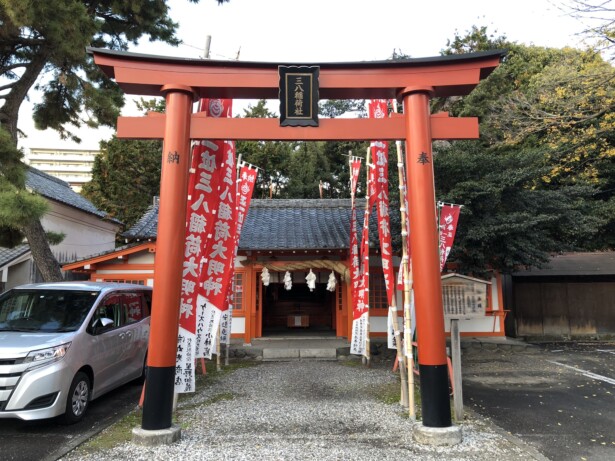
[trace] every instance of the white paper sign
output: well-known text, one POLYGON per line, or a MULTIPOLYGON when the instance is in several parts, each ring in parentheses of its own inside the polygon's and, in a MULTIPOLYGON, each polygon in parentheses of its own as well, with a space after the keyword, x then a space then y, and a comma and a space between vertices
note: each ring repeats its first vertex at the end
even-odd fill
POLYGON ((215 350, 217 333, 222 313, 221 310, 208 301, 203 297, 199 295, 197 298, 197 318, 196 339, 197 343, 196 348, 196 358, 202 358, 211 359, 212 355, 215 350))
POLYGON ((367 357, 366 352, 366 343, 367 329, 368 313, 364 312, 357 320, 353 320, 352 329, 352 339, 350 351, 351 354, 362 355, 367 357))

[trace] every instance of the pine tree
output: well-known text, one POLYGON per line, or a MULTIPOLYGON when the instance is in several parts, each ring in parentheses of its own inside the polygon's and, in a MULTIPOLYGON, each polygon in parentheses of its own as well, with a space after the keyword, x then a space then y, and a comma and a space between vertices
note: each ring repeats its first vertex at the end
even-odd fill
MULTIPOLYGON (((24 1, 2 0, 0 4, 0 68, 1 87, 0 127, 5 134, 0 137, 0 156, 8 155, 17 145, 19 108, 34 86, 42 92, 42 101, 34 105, 33 118, 38 129, 55 129, 62 137, 80 141, 70 130, 85 125, 94 128, 101 125, 114 126, 123 102, 123 96, 118 86, 104 75, 85 51, 88 46, 126 51, 129 43, 135 44, 144 36, 148 36, 150 40, 178 44, 179 40, 174 36, 178 25, 168 16, 168 6, 164 0, 82 1, 47 0, 43 1, 24 1)), ((42 214, 38 200, 33 200, 19 181, 8 181, 16 191, 20 201, 14 202, 3 183, 0 207, 3 212, 1 226, 11 229, 10 234, 17 239, 20 233, 26 236, 35 262, 46 281, 61 280, 61 273, 57 262, 51 253, 44 231, 38 219, 42 214), (14 214, 5 212, 15 206, 21 212, 14 214)), ((2 165, 13 162, 7 158, 0 158, 2 165)))

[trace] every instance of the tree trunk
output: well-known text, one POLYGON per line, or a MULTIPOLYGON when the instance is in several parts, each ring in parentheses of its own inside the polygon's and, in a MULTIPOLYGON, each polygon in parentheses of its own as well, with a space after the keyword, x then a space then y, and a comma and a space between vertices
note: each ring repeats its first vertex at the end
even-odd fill
POLYGON ((59 264, 51 251, 48 243, 46 239, 45 232, 39 220, 33 220, 29 225, 25 226, 21 229, 27 238, 34 261, 40 272, 45 282, 53 282, 62 281, 63 279, 59 264))
MULTIPOLYGON (((44 67, 47 55, 43 50, 34 57, 17 83, 12 86, 10 92, 4 96, 4 104, 0 109, 0 124, 11 134, 15 147, 17 143, 18 131, 17 125, 19 108, 44 67)), ((45 281, 50 282, 63 280, 59 264, 51 251, 43 228, 39 220, 34 220, 28 225, 20 229, 26 235, 34 261, 45 281)))
POLYGON ((4 103, 0 108, 0 123, 11 135, 15 146, 17 146, 18 136, 18 114, 20 107, 27 95, 30 89, 34 84, 45 66, 47 55, 45 52, 39 52, 26 67, 24 72, 17 82, 12 85, 10 91, 4 95, 4 103))

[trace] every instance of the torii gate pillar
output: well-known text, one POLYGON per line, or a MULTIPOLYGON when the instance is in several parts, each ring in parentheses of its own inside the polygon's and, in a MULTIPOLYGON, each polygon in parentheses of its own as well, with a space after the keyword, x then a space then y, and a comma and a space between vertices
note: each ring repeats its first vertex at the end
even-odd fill
POLYGON ((183 254, 181 250, 184 246, 186 213, 186 201, 188 185, 190 160, 190 120, 194 95, 191 88, 183 85, 165 85, 162 89, 165 95, 167 117, 165 123, 163 146, 159 212, 156 254, 154 266, 154 278, 155 294, 153 298, 150 334, 157 341, 150 341, 148 356, 148 367, 142 418, 142 430, 157 430, 172 428, 172 416, 179 312, 180 306, 183 254))
POLYGON ((416 310, 416 324, 422 410, 422 426, 418 425, 414 433, 415 439, 429 438, 432 431, 439 431, 438 438, 451 441, 447 444, 457 443, 461 441, 461 429, 452 425, 449 399, 447 361, 442 296, 436 207, 429 103, 433 88, 428 87, 418 88, 407 88, 402 91, 406 131, 406 160, 410 230, 410 243, 412 251, 413 282, 416 310))

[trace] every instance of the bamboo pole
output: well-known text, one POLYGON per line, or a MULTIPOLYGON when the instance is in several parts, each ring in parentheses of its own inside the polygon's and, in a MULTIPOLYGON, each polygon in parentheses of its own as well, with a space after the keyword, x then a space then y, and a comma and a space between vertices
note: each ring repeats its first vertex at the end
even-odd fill
MULTIPOLYGON (((229 360, 231 337, 233 308, 231 307, 234 299, 234 292, 235 288, 234 283, 234 275, 235 271, 233 267, 233 275, 230 281, 231 287, 231 292, 229 301, 231 302, 231 306, 230 305, 228 315, 229 319, 228 326, 227 341, 225 344, 225 366, 229 366, 229 360)), ((239 205, 240 189, 239 191, 240 179, 240 172, 243 165, 242 160, 242 154, 239 154, 237 158, 236 167, 236 189, 235 204, 236 210, 239 205)), ((235 248, 234 257, 236 257, 239 239, 237 239, 235 248)), ((237 221, 237 215, 235 215, 235 221, 237 221)))
MULTIPOLYGON (((409 392, 407 374, 407 367, 404 358, 404 354, 401 335, 399 326, 397 310, 396 289, 393 289, 393 294, 389 308, 389 314, 391 318, 394 332, 395 342, 397 353, 397 360, 400 374, 401 384, 401 388, 400 403, 404 408, 408 408, 409 404, 409 392)), ((395 283, 392 279, 389 283, 395 283)))
POLYGON ((450 320, 451 348, 452 352, 453 376, 453 395, 455 420, 462 423, 464 416, 462 381, 461 358, 460 344, 459 318, 454 318, 450 320))
MULTIPOLYGON (((369 227, 364 234, 367 240, 367 246, 368 250, 366 255, 362 255, 364 258, 364 271, 366 271, 366 277, 363 279, 368 281, 364 288, 365 292, 366 318, 366 330, 365 345, 366 349, 364 357, 365 357, 365 365, 370 368, 371 362, 371 353, 370 330, 369 299, 369 227)), ((371 184, 370 179, 370 157, 371 147, 368 145, 366 157, 366 170, 367 174, 366 187, 366 199, 365 212, 367 219, 364 218, 364 225, 368 224, 368 216, 370 212, 370 188, 371 184)))
MULTIPOLYGON (((396 146, 399 183, 401 226, 402 246, 402 269, 404 284, 404 294, 403 298, 404 314, 404 338, 405 356, 400 362, 406 361, 407 367, 408 405, 409 417, 413 422, 416 418, 415 402, 414 393, 414 370, 411 325, 411 306, 412 272, 411 266, 409 263, 407 221, 406 196, 405 174, 404 174, 402 150, 401 140, 396 140, 396 146)), ((398 113, 397 103, 394 99, 393 102, 394 113, 398 113)))
POLYGON ((220 346, 221 340, 221 322, 220 322, 217 329, 216 336, 217 334, 216 347, 216 362, 217 372, 221 371, 221 344, 220 346))
MULTIPOLYGON (((229 353, 230 348, 231 334, 232 316, 232 308, 229 308, 229 319, 228 338, 226 343, 225 344, 225 361, 224 365, 227 366, 229 365, 229 359, 230 351, 229 353)), ((233 281, 230 282, 233 283, 233 281)))
POLYGON ((402 340, 399 327, 397 309, 395 294, 395 289, 390 308, 390 315, 392 315, 392 320, 396 347, 401 381, 401 404, 404 408, 408 408, 409 404, 409 390, 407 376, 407 369, 403 353, 402 340))

